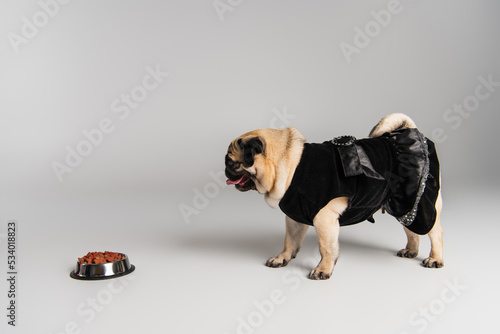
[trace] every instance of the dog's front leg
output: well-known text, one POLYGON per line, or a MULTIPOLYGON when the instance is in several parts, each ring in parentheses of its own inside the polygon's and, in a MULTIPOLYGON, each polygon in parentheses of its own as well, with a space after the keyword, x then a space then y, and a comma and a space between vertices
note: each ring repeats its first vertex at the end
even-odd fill
POLYGON ((348 207, 348 198, 344 197, 341 197, 331 200, 328 205, 321 209, 314 219, 313 223, 317 232, 319 243, 319 247, 321 256, 321 260, 317 267, 312 270, 309 275, 309 278, 315 280, 322 280, 329 279, 331 276, 335 265, 339 256, 339 237, 340 227, 339 220, 340 214, 348 207))
POLYGON ((286 215, 286 232, 284 250, 276 257, 272 257, 266 262, 266 266, 275 268, 280 267, 286 266, 290 260, 294 258, 299 251, 309 226, 304 224, 299 223, 290 218, 286 215))

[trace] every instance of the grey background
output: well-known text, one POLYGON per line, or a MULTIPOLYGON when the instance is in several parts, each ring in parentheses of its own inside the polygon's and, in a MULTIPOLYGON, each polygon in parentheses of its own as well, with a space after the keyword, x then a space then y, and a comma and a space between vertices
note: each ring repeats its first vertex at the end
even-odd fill
MULTIPOLYGON (((370 12, 387 9, 388 1, 235 1, 221 21, 212 1, 72 1, 65 5, 16 53, 8 38, 9 33, 21 34, 24 16, 30 20, 41 8, 36 1, 3 1, 0 7, 1 50, 0 77, 0 150, 2 157, 0 180, 2 234, 8 219, 19 221, 20 305, 18 330, 59 333, 70 320, 79 323, 82 332, 97 333, 115 328, 123 331, 168 329, 179 333, 236 331, 237 317, 252 313, 254 300, 263 300, 275 287, 286 292, 286 301, 257 331, 264 333, 276 332, 279 328, 297 332, 301 329, 388 332, 416 331, 407 317, 439 296, 446 280, 467 282, 468 290, 425 330, 488 328, 491 311, 499 305, 485 295, 496 284, 486 278, 498 271, 488 268, 497 228, 494 211, 498 198, 497 126, 499 119, 500 93, 498 88, 456 129, 444 117, 446 110, 474 95, 480 76, 500 82, 499 2, 493 1, 401 1, 399 13, 348 63, 340 48, 342 41, 354 45, 355 29, 375 20, 370 12), (411 116, 429 138, 438 127, 448 137, 436 143, 441 161, 445 207, 446 267, 439 271, 426 271, 411 260, 405 263, 391 255, 405 244, 400 227, 389 217, 379 216, 376 225, 362 224, 342 231, 343 253, 333 278, 325 284, 303 280, 297 294, 282 280, 287 271, 271 271, 263 266, 264 260, 280 251, 283 229, 281 212, 269 209, 257 193, 240 194, 209 176, 223 170, 223 158, 230 140, 246 131, 274 126, 295 126, 313 143, 348 133, 363 138, 383 115, 402 111, 411 116), (89 251, 106 249, 127 252, 137 267, 136 280, 88 324, 75 311, 76 305, 105 288, 107 283, 88 284, 69 280, 68 274, 76 258, 89 251), (74 148, 85 138, 81 131, 97 128, 100 121, 108 117, 116 128, 60 183, 51 164, 65 161, 67 145, 74 148), (112 101, 140 86, 149 66, 170 73, 123 121, 112 111, 112 101), (191 206, 197 213, 184 218, 180 210, 191 206), (490 311, 470 310, 472 304, 481 302, 490 311), (282 123, 276 116, 284 111, 293 116, 282 123), (295 316, 307 307, 304 319, 295 316), (109 319, 115 317, 123 318, 119 325, 109 319), (464 317, 472 312, 476 318, 464 317)), ((303 250, 304 257, 318 255, 312 228, 303 250)), ((297 270, 303 279, 313 264, 299 263, 283 270, 297 270)), ((420 261, 428 251, 428 244, 422 241, 420 261)))

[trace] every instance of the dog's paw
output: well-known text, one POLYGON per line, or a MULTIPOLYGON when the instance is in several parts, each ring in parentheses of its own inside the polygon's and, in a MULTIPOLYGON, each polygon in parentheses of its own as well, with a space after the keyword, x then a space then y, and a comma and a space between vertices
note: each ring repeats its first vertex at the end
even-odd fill
POLYGON ((444 266, 444 263, 442 259, 438 259, 430 257, 429 257, 425 259, 424 259, 422 263, 423 266, 427 268, 440 268, 444 266))
POLYGON ((311 271, 309 275, 309 279, 314 280, 326 280, 330 278, 332 274, 331 270, 330 272, 323 271, 317 267, 311 271))
POLYGON ((410 258, 414 258, 418 255, 418 251, 412 251, 406 248, 404 249, 402 249, 397 252, 397 256, 401 257, 410 258))
POLYGON ((268 267, 277 268, 286 266, 288 264, 289 260, 280 256, 276 257, 272 257, 267 260, 266 265, 268 267))

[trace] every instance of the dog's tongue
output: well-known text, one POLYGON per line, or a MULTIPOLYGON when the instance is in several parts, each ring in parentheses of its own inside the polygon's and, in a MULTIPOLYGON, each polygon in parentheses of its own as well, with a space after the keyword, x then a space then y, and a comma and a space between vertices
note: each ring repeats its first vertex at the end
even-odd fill
POLYGON ((245 184, 248 178, 248 176, 247 175, 243 175, 240 179, 236 180, 229 180, 229 178, 226 182, 227 185, 241 185, 245 184))

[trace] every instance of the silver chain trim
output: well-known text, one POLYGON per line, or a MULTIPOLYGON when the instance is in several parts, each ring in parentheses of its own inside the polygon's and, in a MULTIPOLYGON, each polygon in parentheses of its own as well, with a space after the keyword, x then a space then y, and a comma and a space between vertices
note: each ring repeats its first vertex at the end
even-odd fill
POLYGON ((409 226, 415 220, 418 208, 418 205, 425 190, 426 182, 428 178, 430 171, 430 165, 428 147, 426 138, 419 131, 418 134, 423 138, 425 161, 424 166, 416 199, 412 209, 404 215, 396 218, 401 224, 405 226, 409 226))

